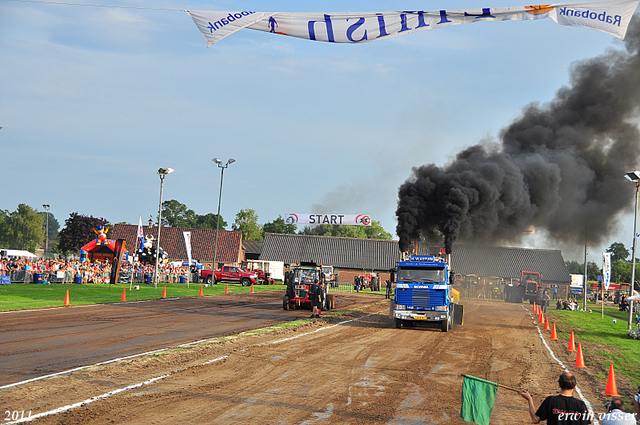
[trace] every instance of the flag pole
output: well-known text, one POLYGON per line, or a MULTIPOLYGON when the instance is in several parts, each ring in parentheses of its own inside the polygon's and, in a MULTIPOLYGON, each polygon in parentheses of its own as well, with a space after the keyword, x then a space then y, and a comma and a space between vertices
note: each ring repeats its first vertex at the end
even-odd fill
MULTIPOLYGON (((498 383, 495 384, 499 387, 502 388, 519 393, 522 390, 515 389, 498 383)), ((461 376, 465 377, 476 378, 472 376, 470 376, 472 375, 461 374, 461 376)))

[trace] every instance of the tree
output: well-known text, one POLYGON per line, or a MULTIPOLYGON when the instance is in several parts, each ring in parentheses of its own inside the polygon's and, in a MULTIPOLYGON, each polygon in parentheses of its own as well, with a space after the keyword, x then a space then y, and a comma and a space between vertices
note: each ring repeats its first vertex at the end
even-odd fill
POLYGON ((626 248, 623 243, 619 242, 615 242, 605 251, 612 253, 611 260, 612 262, 620 260, 625 261, 629 256, 630 252, 626 248))
POLYGON ((365 231, 367 239, 375 239, 392 240, 393 235, 385 231, 380 221, 373 220, 370 226, 365 226, 365 231))
POLYGON ((236 215, 232 228, 235 231, 242 231, 242 239, 256 241, 263 240, 263 234, 261 226, 258 223, 258 216, 254 209, 241 209, 236 215))
MULTIPOLYGON (((587 271, 588 280, 592 280, 593 281, 597 280, 597 277, 602 275, 602 271, 599 267, 595 262, 588 262, 587 271)), ((584 263, 581 264, 574 260, 575 261, 569 261, 565 263, 570 274, 575 274, 584 275, 584 263)))
POLYGON ((381 239, 390 240, 392 239, 392 235, 386 232, 379 221, 373 221, 370 226, 329 225, 305 226, 300 234, 311 235, 343 237, 348 237, 364 239, 381 239))
POLYGON ((284 218, 280 215, 276 219, 271 222, 265 223, 263 226, 263 237, 265 233, 291 234, 296 234, 297 226, 294 224, 286 224, 284 218))
MULTIPOLYGON (((53 242, 58 239, 59 229, 59 223, 53 214, 54 213, 48 212, 48 232, 49 246, 51 247, 53 242)), ((47 231, 47 212, 46 211, 42 212, 38 212, 38 214, 42 215, 43 219, 43 230, 45 230, 45 238, 47 231)))
POLYGON ((100 225, 106 226, 109 222, 105 219, 82 215, 76 212, 70 214, 70 216, 65 222, 65 226, 60 232, 58 242, 56 247, 58 251, 67 254, 73 252, 79 252, 81 247, 85 245, 93 239, 95 239, 96 235, 93 229, 100 225))
POLYGON ((595 281, 597 281, 598 276, 602 276, 602 271, 598 265, 594 262, 588 262, 587 271, 588 280, 595 281))
POLYGON ((572 274, 579 274, 583 275, 584 273, 584 265, 582 265, 573 259, 572 261, 568 261, 564 263, 567 267, 569 273, 572 274))
POLYGON ((201 229, 217 229, 217 220, 220 219, 220 225, 219 230, 225 230, 228 225, 220 215, 210 213, 203 215, 196 215, 196 219, 193 227, 201 229))
POLYGON ((8 210, 0 210, 0 247, 5 247, 10 248, 10 240, 9 231, 10 233, 9 214, 10 214, 8 210))
POLYGON ((622 282, 630 282, 631 278, 631 274, 632 264, 628 262, 621 260, 612 261, 611 268, 611 281, 619 283, 622 282))
POLYGON ((176 200, 170 200, 162 202, 162 225, 165 226, 187 228, 192 228, 196 222, 196 215, 194 211, 190 209, 185 205, 176 200))
POLYGON ((44 239, 43 218, 37 211, 25 204, 19 204, 17 210, 9 214, 8 219, 8 237, 10 245, 15 248, 34 252, 37 245, 42 243, 44 239))

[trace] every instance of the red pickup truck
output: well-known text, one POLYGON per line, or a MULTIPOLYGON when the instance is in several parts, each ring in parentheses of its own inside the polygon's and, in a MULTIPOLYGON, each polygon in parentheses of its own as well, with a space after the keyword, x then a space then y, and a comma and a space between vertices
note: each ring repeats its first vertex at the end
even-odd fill
POLYGON ((244 286, 249 286, 257 283, 257 276, 255 272, 248 272, 234 266, 223 266, 221 270, 214 271, 205 269, 201 270, 200 278, 208 284, 216 284, 219 282, 240 283, 244 286))

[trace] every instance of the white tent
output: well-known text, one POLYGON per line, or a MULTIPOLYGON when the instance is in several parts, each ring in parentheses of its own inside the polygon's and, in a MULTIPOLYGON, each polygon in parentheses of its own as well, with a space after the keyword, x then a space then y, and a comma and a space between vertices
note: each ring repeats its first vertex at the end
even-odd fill
POLYGON ((4 256, 11 257, 21 257, 32 258, 36 258, 37 256, 30 252, 25 250, 0 249, 0 253, 4 256))

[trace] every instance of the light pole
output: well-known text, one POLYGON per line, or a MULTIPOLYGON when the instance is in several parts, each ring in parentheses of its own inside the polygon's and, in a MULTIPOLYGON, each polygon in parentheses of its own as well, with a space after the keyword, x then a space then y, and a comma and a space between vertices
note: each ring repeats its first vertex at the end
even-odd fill
MULTIPOLYGON (((45 249, 44 254, 46 259, 47 258, 48 246, 48 232, 49 234, 48 225, 48 218, 49 214, 50 204, 43 204, 43 207, 46 211, 46 226, 45 245, 45 249)), ((2 128, 1 126, 0 129, 2 128)))
MULTIPOLYGON (((635 171, 626 173, 625 177, 630 181, 634 182, 636 186, 635 204, 634 213, 634 225, 632 249, 632 274, 629 292, 629 297, 633 296, 633 292, 635 280, 636 251, 637 229, 638 202, 640 186, 640 171, 635 171)), ((629 310, 628 331, 631 331, 633 318, 633 299, 629 303, 629 310)))
POLYGON ((161 181, 160 190, 159 211, 158 216, 158 233, 156 243, 155 263, 154 276, 154 288, 157 288, 158 278, 158 267, 160 251, 160 240, 161 218, 162 205, 163 193, 163 184, 165 176, 175 171, 171 168, 161 168, 157 171, 161 181))
POLYGON ((222 166, 222 160, 218 158, 214 158, 212 161, 221 169, 221 173, 219 194, 217 214, 216 221, 216 232, 214 252, 213 271, 217 270, 216 269, 217 253, 219 229, 221 199, 223 183, 223 176, 224 170, 231 164, 235 162, 235 159, 232 158, 228 159, 226 163, 222 166))

